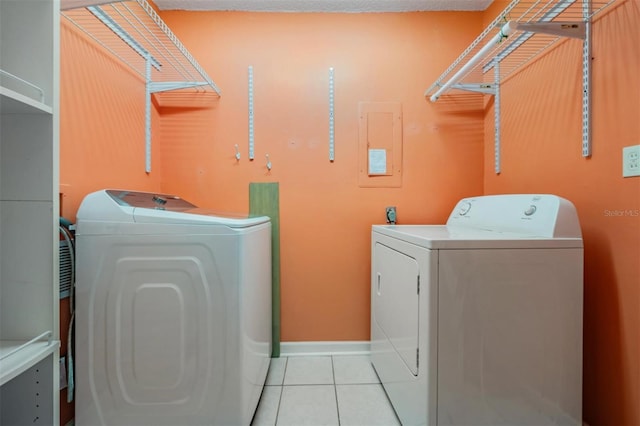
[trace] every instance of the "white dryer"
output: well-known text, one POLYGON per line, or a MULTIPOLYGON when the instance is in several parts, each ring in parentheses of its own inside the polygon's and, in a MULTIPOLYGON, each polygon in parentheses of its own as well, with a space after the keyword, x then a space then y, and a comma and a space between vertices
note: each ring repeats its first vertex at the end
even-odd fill
POLYGON ((583 302, 583 246, 578 218, 574 206, 566 200, 552 195, 503 195, 463 199, 455 207, 445 225, 406 225, 372 226, 371 357, 373 365, 403 425, 582 425, 582 324, 583 302))
POLYGON ((77 215, 76 358, 76 426, 110 425, 202 425, 245 426, 250 424, 264 384, 271 354, 271 226, 268 217, 236 218, 216 216, 173 195, 114 190, 103 190, 85 196, 77 215))

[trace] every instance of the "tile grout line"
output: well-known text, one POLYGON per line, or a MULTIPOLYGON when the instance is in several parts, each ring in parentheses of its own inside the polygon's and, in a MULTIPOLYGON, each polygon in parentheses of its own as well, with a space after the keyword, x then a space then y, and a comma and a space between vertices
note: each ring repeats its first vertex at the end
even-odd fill
MULTIPOLYGON (((298 387, 319 386, 335 386, 335 384, 333 383, 295 383, 297 384, 293 384, 283 385, 281 387, 287 386, 285 387, 298 387)), ((279 386, 281 385, 266 385, 264 386, 274 387, 279 386)), ((4 0, 0 0, 0 2, 2 1, 4 0)))
POLYGON ((331 360, 332 374, 333 380, 334 394, 336 403, 336 407, 338 419, 338 426, 342 425, 341 424, 340 416, 340 412, 337 393, 337 388, 335 374, 334 360, 334 356, 332 354, 330 358, 331 360))
POLYGON ((285 357, 285 364, 282 379, 281 389, 278 401, 276 412, 276 416, 274 424, 274 426, 277 426, 278 422, 279 412, 281 405, 282 398, 284 391, 284 383, 288 362, 288 357, 285 357))

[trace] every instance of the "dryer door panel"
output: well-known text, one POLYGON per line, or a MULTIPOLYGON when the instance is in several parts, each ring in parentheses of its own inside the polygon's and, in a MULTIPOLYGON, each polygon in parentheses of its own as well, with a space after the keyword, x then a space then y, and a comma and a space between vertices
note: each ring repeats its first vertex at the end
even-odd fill
POLYGON ((581 424, 582 366, 582 249, 498 249, 462 250, 441 250, 439 270, 438 373, 438 425, 532 425, 581 424))
POLYGON ((377 242, 374 249, 373 283, 374 287, 372 294, 374 298, 373 303, 377 325, 413 375, 418 375, 418 352, 419 296, 418 291, 419 269, 416 259, 377 242))

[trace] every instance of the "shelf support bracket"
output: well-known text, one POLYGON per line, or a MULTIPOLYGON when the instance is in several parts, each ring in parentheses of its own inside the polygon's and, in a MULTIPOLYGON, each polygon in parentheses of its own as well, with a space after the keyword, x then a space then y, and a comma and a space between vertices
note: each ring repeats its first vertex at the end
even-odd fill
POLYGON ((494 66, 494 125, 494 169, 496 174, 501 174, 501 128, 500 93, 500 67, 499 60, 496 59, 494 66))
POLYGON ((253 67, 249 65, 248 70, 248 127, 249 160, 254 160, 254 92, 254 86, 253 67))
POLYGON ((517 23, 517 30, 522 31, 526 31, 536 33, 541 33, 563 37, 567 37, 581 39, 585 39, 585 32, 586 32, 584 23, 576 22, 571 22, 556 21, 552 22, 543 22, 521 23, 517 23))
POLYGON ((334 69, 332 66, 329 70, 329 161, 333 162, 335 158, 335 149, 334 126, 334 69))
POLYGON ((152 64, 151 55, 147 54, 146 57, 146 73, 145 96, 145 170, 147 174, 151 172, 151 107, 151 66, 152 64))
POLYGON ((177 90, 197 87, 208 86, 208 83, 204 82, 183 82, 178 81, 174 82, 148 82, 150 89, 151 93, 156 93, 160 92, 177 90))
POLYGON ((451 89, 456 89, 468 91, 485 94, 491 95, 495 95, 495 85, 490 83, 459 83, 451 85, 451 89))
POLYGON ((585 36, 583 42, 583 82, 582 105, 582 156, 586 158, 590 157, 592 153, 591 140, 591 53, 591 23, 590 0, 584 0, 583 5, 583 15, 585 30, 585 36))

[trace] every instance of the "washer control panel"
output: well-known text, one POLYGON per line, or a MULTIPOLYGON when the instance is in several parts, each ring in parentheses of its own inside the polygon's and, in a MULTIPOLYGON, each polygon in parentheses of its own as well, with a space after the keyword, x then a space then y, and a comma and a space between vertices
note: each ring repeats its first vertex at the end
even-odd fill
POLYGON ((555 195, 545 194, 509 194, 507 195, 496 195, 466 198, 459 201, 452 211, 447 222, 448 226, 461 226, 498 232, 510 232, 539 237, 582 237, 575 208, 571 202, 555 195))
POLYGON ((106 193, 117 203, 122 206, 147 208, 177 211, 182 211, 195 208, 196 206, 181 198, 175 195, 152 193, 133 191, 111 190, 106 190, 106 193))

